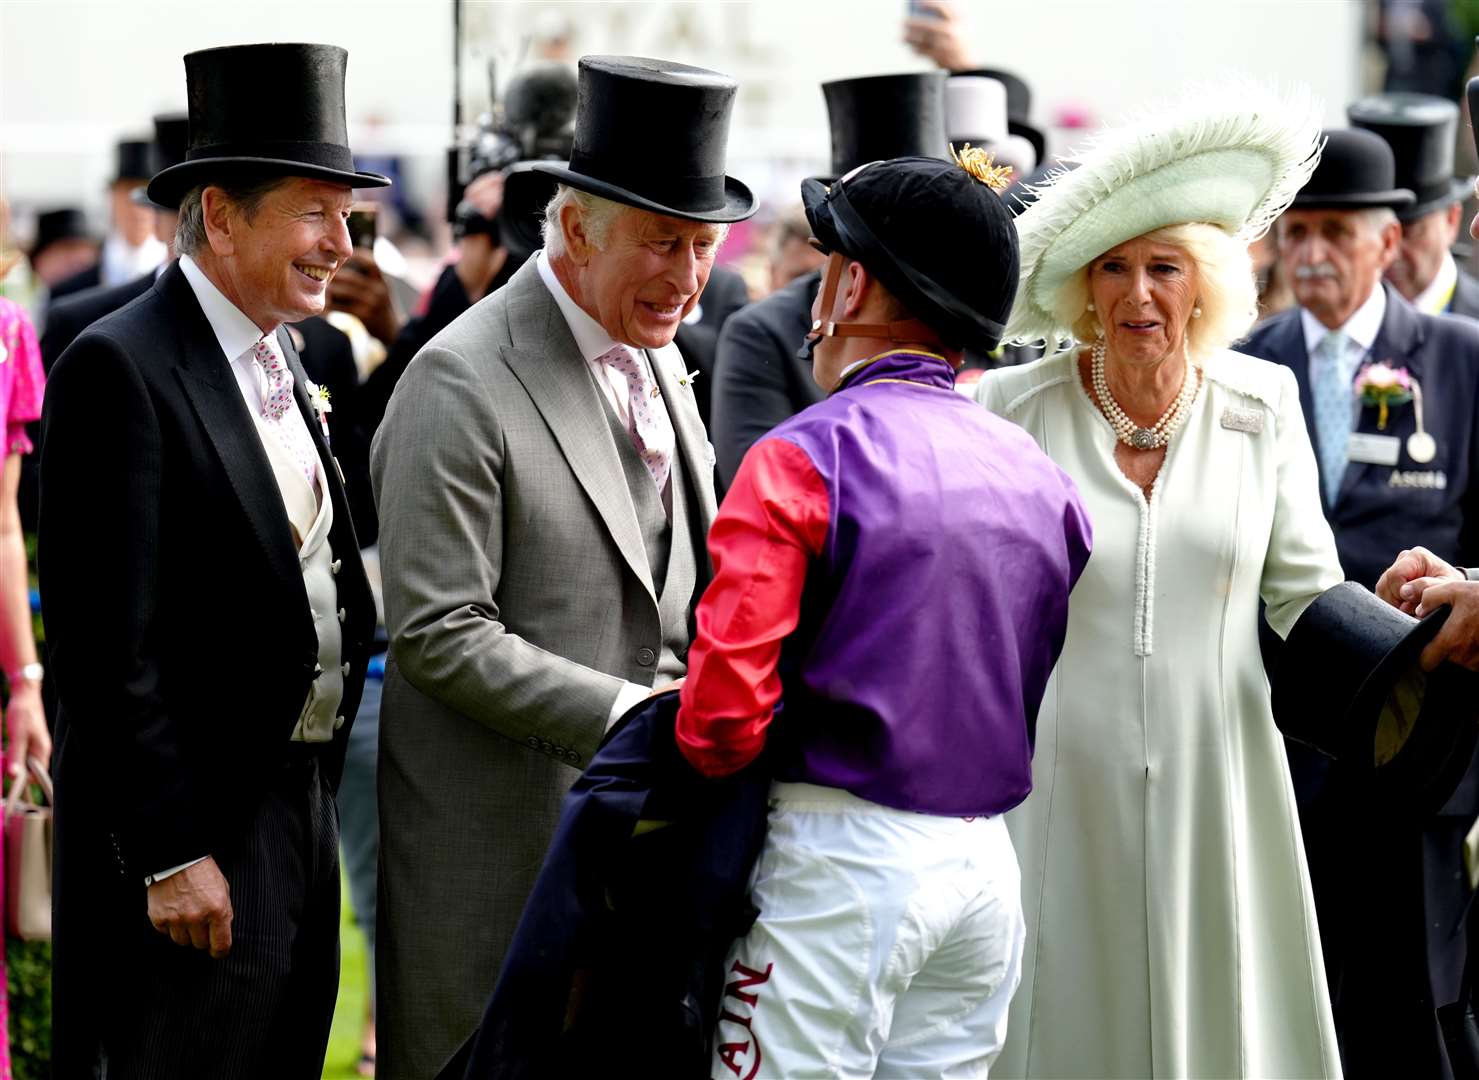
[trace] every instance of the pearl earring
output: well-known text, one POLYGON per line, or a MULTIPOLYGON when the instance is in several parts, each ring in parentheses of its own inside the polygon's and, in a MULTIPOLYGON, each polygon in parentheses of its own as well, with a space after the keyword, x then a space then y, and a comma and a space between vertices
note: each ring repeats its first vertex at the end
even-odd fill
POLYGON ((1191 316, 1194 318, 1200 318, 1203 312, 1200 306, 1194 306, 1191 312, 1191 316))
POLYGON ((1088 301, 1086 309, 1088 312, 1092 312, 1096 311, 1096 307, 1094 301, 1088 301))
POLYGON ((1098 338, 1104 338, 1104 328, 1102 324, 1096 324, 1095 329, 1095 336, 1098 338))

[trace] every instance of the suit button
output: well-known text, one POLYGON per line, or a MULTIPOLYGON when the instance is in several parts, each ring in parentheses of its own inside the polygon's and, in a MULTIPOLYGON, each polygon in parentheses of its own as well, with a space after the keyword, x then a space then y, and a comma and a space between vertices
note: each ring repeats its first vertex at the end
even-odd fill
POLYGON ((636 655, 636 659, 639 665, 644 666, 650 666, 655 662, 656 656, 652 649, 644 647, 639 649, 636 655))
POLYGON ((554 745, 548 740, 541 740, 540 745, 540 749, 547 754, 553 754, 555 749, 554 745))
POLYGON ((331 574, 336 575, 339 573, 342 567, 342 559, 334 559, 330 566, 331 574))
POLYGON ((335 717, 334 727, 336 731, 340 729, 345 722, 345 718, 341 715, 335 717))
POLYGON ((347 613, 346 609, 341 607, 338 611, 337 614, 338 621, 342 624, 346 622, 347 613))
POLYGON ((581 760, 580 755, 572 750, 567 752, 567 758, 570 763, 577 766, 580 764, 581 760))
POLYGON ((346 678, 350 675, 351 666, 350 662, 346 662, 341 665, 341 674, 346 678))
POLYGON ((526 745, 533 749, 537 750, 540 749, 540 740, 536 737, 531 735, 526 740, 526 745))

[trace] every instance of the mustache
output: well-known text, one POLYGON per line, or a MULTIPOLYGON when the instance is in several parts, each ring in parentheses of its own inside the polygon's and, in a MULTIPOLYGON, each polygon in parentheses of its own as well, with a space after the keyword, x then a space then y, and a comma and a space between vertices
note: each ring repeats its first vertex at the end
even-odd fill
POLYGON ((1324 278, 1336 279, 1339 275, 1333 265, 1327 262, 1306 266, 1295 266, 1293 273, 1296 280, 1303 281, 1324 278))

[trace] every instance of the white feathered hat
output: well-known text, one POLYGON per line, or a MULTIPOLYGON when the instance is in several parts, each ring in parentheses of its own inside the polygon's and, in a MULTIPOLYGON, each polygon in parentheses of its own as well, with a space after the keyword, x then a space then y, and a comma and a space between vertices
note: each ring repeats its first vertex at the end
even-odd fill
POLYGON ((1145 114, 1120 127, 1103 130, 1046 181, 1029 189, 1030 205, 1015 219, 1020 241, 1021 280, 1005 337, 1016 342, 1048 341, 1053 347, 1072 338, 1071 329, 1052 312, 1054 300, 1065 281, 1095 258, 1119 244, 1159 228, 1186 223, 1210 223, 1249 243, 1262 236, 1312 174, 1320 155, 1321 104, 1304 88, 1283 93, 1242 79, 1186 93, 1176 104, 1145 114))

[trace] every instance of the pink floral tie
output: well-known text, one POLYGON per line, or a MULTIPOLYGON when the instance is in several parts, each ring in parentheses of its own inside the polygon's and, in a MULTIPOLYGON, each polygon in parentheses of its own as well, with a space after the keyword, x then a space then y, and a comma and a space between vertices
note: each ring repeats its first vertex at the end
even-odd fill
POLYGON ((628 432, 635 448, 661 494, 665 489, 670 471, 675 441, 671 420, 645 364, 626 346, 617 344, 598 359, 624 376, 628 389, 628 432))
POLYGON ((301 469, 310 487, 314 487, 319 458, 305 424, 294 409, 294 377, 278 353, 272 337, 268 335, 257 341, 252 348, 253 359, 264 372, 266 382, 262 402, 262 415, 267 427, 271 430, 301 469))

